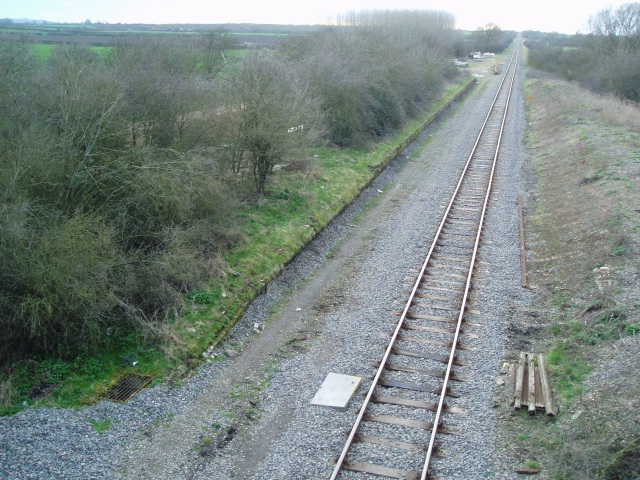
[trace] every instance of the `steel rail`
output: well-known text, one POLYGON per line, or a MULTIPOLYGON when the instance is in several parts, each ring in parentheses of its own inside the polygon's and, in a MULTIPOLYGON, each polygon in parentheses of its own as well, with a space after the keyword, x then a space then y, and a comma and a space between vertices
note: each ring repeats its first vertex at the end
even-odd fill
MULTIPOLYGON (((427 450, 426 458, 421 476, 421 480, 427 480, 429 475, 429 468, 435 445, 435 440, 443 410, 447 387, 450 378, 461 328, 465 313, 466 304, 471 286, 472 278, 486 212, 492 187, 493 180, 502 137, 507 116, 509 104, 513 87, 517 72, 519 48, 516 48, 509 66, 506 71, 490 110, 493 110, 493 108, 506 78, 506 72, 508 72, 515 58, 515 63, 507 97, 499 134, 488 183, 474 245, 460 311, 456 326, 454 337, 446 370, 440 397, 433 424, 434 425, 427 450)), ((474 155, 475 149, 470 158, 474 155)))
MULTIPOLYGON (((461 188, 472 161, 488 123, 506 78, 506 74, 501 81, 497 92, 481 127, 471 152, 463 168, 453 193, 440 222, 431 245, 397 324, 376 373, 340 455, 337 460, 330 480, 336 480, 341 470, 359 428, 365 416, 366 412, 390 357, 421 283, 441 235, 461 188)), ((447 384, 451 377, 451 370, 459 335, 470 284, 477 247, 478 233, 473 253, 473 257, 465 289, 464 295, 448 365, 436 414, 436 419, 433 423, 432 435, 429 445, 422 480, 426 478, 430 459, 434 452, 435 438, 443 408, 446 395, 447 384)), ((487 192, 482 213, 484 215, 488 196, 487 192)), ((493 167, 490 177, 493 178, 493 167)), ((511 58, 511 64, 516 53, 511 58)), ((494 168, 495 164, 496 153, 494 160, 494 168)))

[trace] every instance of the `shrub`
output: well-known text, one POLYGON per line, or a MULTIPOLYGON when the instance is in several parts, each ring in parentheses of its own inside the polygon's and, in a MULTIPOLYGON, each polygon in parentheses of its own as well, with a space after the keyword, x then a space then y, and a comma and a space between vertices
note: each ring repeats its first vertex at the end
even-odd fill
POLYGON ((93 215, 79 213, 68 219, 42 218, 23 219, 21 231, 16 231, 14 222, 11 241, 3 244, 2 301, 2 327, 5 333, 0 344, 0 352, 5 352, 17 345, 31 349, 42 350, 86 349, 95 344, 103 334, 105 321, 113 314, 117 306, 117 293, 112 285, 117 284, 118 265, 124 261, 117 248, 114 228, 108 227, 101 218, 93 215))
POLYGON ((126 133, 128 128, 116 79, 103 63, 81 48, 61 48, 53 58, 50 65, 31 70, 15 67, 27 77, 9 89, 0 86, 0 101, 14 122, 0 122, 0 251, 0 358, 54 352, 66 356, 92 351, 107 341, 105 330, 116 326, 125 331, 156 333, 156 325, 181 308, 181 295, 212 274, 220 245, 229 243, 233 197, 217 178, 216 161, 204 153, 133 146, 126 133))

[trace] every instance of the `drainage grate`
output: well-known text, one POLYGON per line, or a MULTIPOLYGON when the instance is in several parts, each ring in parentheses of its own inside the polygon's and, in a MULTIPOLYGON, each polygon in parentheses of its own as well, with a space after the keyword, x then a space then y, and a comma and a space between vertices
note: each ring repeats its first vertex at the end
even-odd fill
POLYGON ((129 400, 132 396, 150 383, 153 377, 143 375, 131 374, 122 378, 114 385, 108 389, 103 398, 114 401, 123 402, 129 400))

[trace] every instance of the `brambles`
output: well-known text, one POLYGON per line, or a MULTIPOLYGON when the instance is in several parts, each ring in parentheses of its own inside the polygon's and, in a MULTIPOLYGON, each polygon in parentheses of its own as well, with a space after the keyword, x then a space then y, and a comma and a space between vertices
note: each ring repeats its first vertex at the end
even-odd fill
MULTIPOLYGON (((181 295, 211 275, 211 262, 227 234, 233 199, 216 177, 215 161, 198 152, 159 149, 154 145, 138 148, 129 130, 127 98, 122 95, 115 71, 87 50, 77 47, 59 48, 46 68, 26 70, 15 56, 21 50, 4 47, 2 54, 16 61, 9 62, 15 73, 5 72, 11 88, 3 90, 0 99, 7 117, 14 121, 0 123, 0 151, 4 157, 0 172, 0 231, 0 327, 4 330, 0 343, 0 359, 32 354, 74 355, 80 352, 93 352, 107 344, 106 329, 116 327, 153 336, 171 311, 180 310, 181 295), (19 84, 17 74, 28 76, 19 84)), ((175 138, 165 140, 176 145, 183 139, 176 128, 175 138)), ((144 134, 159 138, 147 130, 144 134)))

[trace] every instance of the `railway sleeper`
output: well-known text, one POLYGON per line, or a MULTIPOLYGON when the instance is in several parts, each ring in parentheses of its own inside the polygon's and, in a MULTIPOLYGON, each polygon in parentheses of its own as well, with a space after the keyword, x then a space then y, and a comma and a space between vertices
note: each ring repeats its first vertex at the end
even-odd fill
MULTIPOLYGON (((436 333, 454 334, 454 329, 443 329, 435 327, 414 324, 404 321, 402 327, 403 329, 408 330, 415 330, 436 333)), ((467 330, 460 329, 459 333, 461 336, 464 335, 474 339, 478 338, 478 335, 465 331, 467 330)), ((468 325, 468 322, 462 322, 468 325)))
MULTIPOLYGON (((384 369, 391 371, 405 372, 431 376, 437 378, 444 378, 445 374, 445 370, 430 369, 426 369, 414 367, 391 363, 387 363, 384 369)), ((455 381, 466 382, 471 380, 471 378, 466 376, 460 376, 454 373, 450 374, 450 380, 455 381)), ((379 368, 381 362, 376 362, 372 365, 376 368, 379 368)))
MULTIPOLYGON (((440 346, 451 349, 452 345, 452 342, 445 342, 417 337, 409 335, 399 335, 397 338, 402 341, 434 345, 440 346)), ((469 350, 471 351, 476 350, 476 347, 464 345, 459 343, 456 348, 460 350, 469 350)))
MULTIPOLYGON (((363 417, 363 421, 377 423, 420 429, 427 431, 432 431, 433 427, 433 423, 424 422, 416 420, 386 415, 375 415, 365 414, 363 417)), ((458 427, 440 425, 438 428, 438 433, 449 434, 459 433, 463 430, 458 427)))
POLYGON ((420 473, 416 471, 412 471, 390 467, 370 463, 354 461, 344 461, 342 467, 347 470, 391 478, 406 480, 420 480, 420 473))
MULTIPOLYGON (((444 341, 429 339, 425 339, 408 335, 399 334, 396 338, 396 340, 401 341, 411 342, 437 346, 446 348, 450 349, 453 343, 449 341, 444 341)), ((386 338, 392 337, 392 335, 387 333, 382 333, 381 335, 386 338)))
MULTIPOLYGON (((400 441, 374 436, 366 436, 356 435, 353 440, 354 443, 366 443, 410 451, 427 451, 427 447, 426 445, 407 442, 400 441)), ((433 452, 433 456, 440 458, 446 458, 446 456, 442 450, 437 449, 433 452)))
MULTIPOLYGON (((386 388, 395 388, 403 390, 407 390, 428 393, 440 394, 442 389, 441 386, 433 386, 421 384, 410 383, 386 378, 379 381, 378 386, 386 388)), ((459 395, 455 393, 447 386, 446 392, 446 396, 453 398, 459 398, 459 395)))
POLYGON ((409 311, 405 317, 416 320, 426 320, 430 321, 446 323, 455 324, 458 322, 457 318, 434 315, 421 314, 414 312, 409 311))
MULTIPOLYGON (((454 297, 449 297, 433 295, 417 292, 415 295, 416 298, 426 299, 434 301, 438 301, 445 302, 455 301, 457 299, 454 297)), ((406 292, 407 296, 411 292, 406 292)))
MULTIPOLYGON (((403 349, 393 348, 391 353, 395 355, 402 355, 414 358, 420 358, 432 360, 442 363, 447 364, 449 363, 449 357, 433 354, 429 352, 417 352, 410 350, 403 349)), ((452 364, 460 366, 466 366, 470 365, 470 362, 460 359, 456 355, 452 364)))
MULTIPOLYGON (((464 275, 452 273, 439 273, 432 271, 435 269, 450 269, 453 267, 443 266, 430 266, 427 270, 427 274, 430 275, 435 275, 448 278, 455 278, 467 280, 467 275, 464 275)), ((460 269, 463 270, 465 269, 460 269)))
POLYGON ((442 231, 444 234, 453 236, 470 237, 475 237, 475 232, 469 229, 462 229, 449 227, 445 227, 442 231))
MULTIPOLYGON (((469 269, 467 265, 463 266, 453 263, 455 264, 440 263, 439 261, 435 261, 428 265, 426 269, 435 268, 442 268, 447 269, 458 270, 467 272, 469 269)), ((462 262, 462 260, 448 260, 451 262, 462 262)), ((435 260, 440 260, 439 258, 435 260)), ((442 259, 445 260, 447 259, 442 259)))
MULTIPOLYGON (((434 301, 424 301, 426 300, 419 297, 416 297, 411 305, 417 308, 425 308, 442 311, 455 312, 457 313, 461 310, 458 304, 450 306, 446 305, 434 305, 432 302, 434 301)), ((449 303, 454 303, 453 301, 449 303)), ((442 300, 439 301, 443 302, 442 300)))
MULTIPOLYGON (((374 395, 371 400, 372 402, 377 403, 417 408, 435 412, 438 407, 438 403, 432 403, 400 397, 384 395, 374 395)), ((464 415, 468 414, 467 410, 457 407, 450 406, 446 403, 444 403, 442 412, 450 414, 459 414, 464 415)))
POLYGON ((464 283, 465 282, 453 281, 446 280, 431 278, 427 276, 422 278, 422 283, 442 284, 451 285, 452 285, 461 287, 464 283))
MULTIPOLYGON (((454 257, 452 256, 443 255, 438 252, 434 252, 434 253, 431 258, 432 260, 439 261, 455 262, 462 263, 469 263, 469 259, 467 255, 454 257)), ((467 267, 463 268, 467 269, 467 267)))

